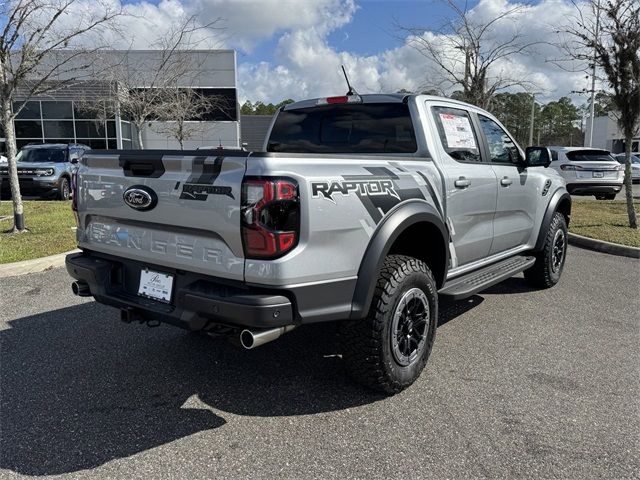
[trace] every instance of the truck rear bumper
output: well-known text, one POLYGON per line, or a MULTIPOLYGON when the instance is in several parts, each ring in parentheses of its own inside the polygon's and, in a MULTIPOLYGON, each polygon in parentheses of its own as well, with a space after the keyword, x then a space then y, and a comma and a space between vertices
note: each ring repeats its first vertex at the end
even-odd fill
POLYGON ((145 265, 129 260, 110 258, 88 252, 83 252, 66 256, 66 267, 69 274, 77 280, 87 284, 91 293, 98 302, 123 310, 123 320, 158 321, 191 330, 199 330, 213 324, 241 328, 272 328, 294 324, 294 310, 290 298, 284 295, 256 288, 224 283, 214 277, 149 265, 145 265), (137 295, 140 273, 146 267, 175 276, 171 303, 165 303, 137 295))

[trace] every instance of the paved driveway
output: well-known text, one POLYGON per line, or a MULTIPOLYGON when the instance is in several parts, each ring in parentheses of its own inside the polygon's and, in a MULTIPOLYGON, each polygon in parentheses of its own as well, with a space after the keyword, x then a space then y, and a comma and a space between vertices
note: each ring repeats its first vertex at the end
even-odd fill
POLYGON ((639 472, 640 392, 639 261, 570 248, 565 276, 555 289, 531 292, 519 277, 467 301, 448 306, 443 313, 432 357, 423 376, 411 389, 389 399, 363 391, 347 380, 330 336, 324 327, 301 329, 254 351, 240 351, 223 340, 190 334, 168 327, 154 328, 121 324, 117 311, 71 295, 66 274, 62 269, 0 281, 0 388, 1 394, 0 477, 53 475, 81 478, 497 478, 638 478, 639 472))

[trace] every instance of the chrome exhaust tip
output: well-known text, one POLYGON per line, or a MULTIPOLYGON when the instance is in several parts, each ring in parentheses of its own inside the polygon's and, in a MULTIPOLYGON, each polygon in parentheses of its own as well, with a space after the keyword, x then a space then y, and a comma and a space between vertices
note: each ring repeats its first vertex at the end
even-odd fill
POLYGON ((92 296, 89 286, 86 282, 80 281, 76 281, 71 284, 72 291, 76 296, 85 297, 92 296))
POLYGON ((247 329, 243 330, 240 335, 240 344, 246 349, 252 349, 277 339, 284 334, 292 330, 297 326, 294 325, 290 325, 266 330, 254 331, 247 329))

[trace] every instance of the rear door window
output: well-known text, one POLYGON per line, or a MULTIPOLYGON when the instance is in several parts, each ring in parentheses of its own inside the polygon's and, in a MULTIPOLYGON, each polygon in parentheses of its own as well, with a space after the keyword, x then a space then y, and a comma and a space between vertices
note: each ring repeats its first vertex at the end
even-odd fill
POLYGON ((455 160, 463 162, 482 162, 477 137, 475 132, 468 112, 464 110, 454 108, 433 106, 433 112, 442 146, 447 153, 455 160))
POLYGON ((412 121, 408 105, 401 103, 371 103, 369 104, 345 104, 321 106, 289 110, 279 112, 270 135, 267 150, 271 152, 306 153, 413 153, 418 150, 412 121))

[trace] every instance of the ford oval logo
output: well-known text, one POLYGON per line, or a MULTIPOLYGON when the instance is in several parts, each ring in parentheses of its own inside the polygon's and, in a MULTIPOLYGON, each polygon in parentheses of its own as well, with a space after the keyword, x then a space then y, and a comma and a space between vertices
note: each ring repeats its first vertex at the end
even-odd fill
POLYGON ((123 197, 124 202, 130 207, 136 210, 145 211, 153 209, 156 205, 158 200, 157 196, 153 190, 143 185, 137 185, 130 187, 124 192, 123 197))

